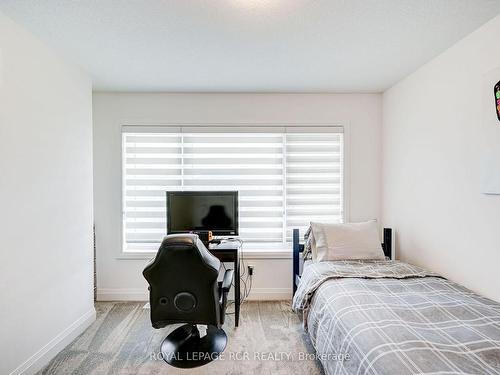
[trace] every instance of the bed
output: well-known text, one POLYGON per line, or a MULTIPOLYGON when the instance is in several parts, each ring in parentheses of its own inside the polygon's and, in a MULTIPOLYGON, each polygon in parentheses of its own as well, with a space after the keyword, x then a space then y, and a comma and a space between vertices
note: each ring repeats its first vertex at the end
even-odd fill
MULTIPOLYGON (((293 302, 293 309, 302 314, 304 327, 307 331, 316 350, 316 354, 328 374, 500 374, 500 305, 436 274, 409 264, 393 260, 306 262, 301 268, 300 259, 301 246, 298 241, 298 233, 294 230, 294 283, 296 287, 293 302)), ((384 241, 383 247, 386 255, 391 253, 390 242, 384 241)))

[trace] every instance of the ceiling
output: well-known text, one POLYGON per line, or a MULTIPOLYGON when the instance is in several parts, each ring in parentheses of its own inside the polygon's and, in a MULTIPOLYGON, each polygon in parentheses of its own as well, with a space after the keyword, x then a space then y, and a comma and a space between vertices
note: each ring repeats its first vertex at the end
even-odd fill
POLYGON ((69 59, 79 64, 92 76, 95 90, 106 91, 234 92, 382 92, 500 12, 500 1, 496 0, 42 0, 0 0, 0 10, 61 51, 69 59))

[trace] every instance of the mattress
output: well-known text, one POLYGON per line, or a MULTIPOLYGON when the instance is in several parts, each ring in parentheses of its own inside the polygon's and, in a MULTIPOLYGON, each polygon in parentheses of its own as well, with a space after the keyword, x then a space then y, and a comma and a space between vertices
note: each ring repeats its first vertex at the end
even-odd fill
POLYGON ((303 314, 304 323, 321 362, 327 374, 463 374, 500 374, 500 304, 478 295, 459 285, 418 267, 395 261, 343 261, 310 263, 305 268, 293 302, 293 308, 303 314))

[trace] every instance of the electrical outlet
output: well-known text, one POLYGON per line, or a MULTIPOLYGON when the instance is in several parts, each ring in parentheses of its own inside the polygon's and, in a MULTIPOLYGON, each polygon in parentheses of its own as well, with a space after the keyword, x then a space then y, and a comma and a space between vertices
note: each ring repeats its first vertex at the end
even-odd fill
POLYGON ((254 266, 252 265, 248 265, 248 274, 251 276, 253 276, 254 272, 254 266))

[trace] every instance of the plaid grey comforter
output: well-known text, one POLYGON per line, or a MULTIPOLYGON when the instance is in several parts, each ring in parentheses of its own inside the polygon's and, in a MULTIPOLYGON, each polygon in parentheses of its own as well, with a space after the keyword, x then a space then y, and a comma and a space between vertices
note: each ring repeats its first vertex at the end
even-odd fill
POLYGON ((304 324, 308 331, 319 358, 327 374, 500 374, 500 304, 475 294, 463 287, 415 266, 396 261, 376 261, 368 262, 345 261, 313 263, 306 267, 293 302, 294 309, 304 313, 304 324))

